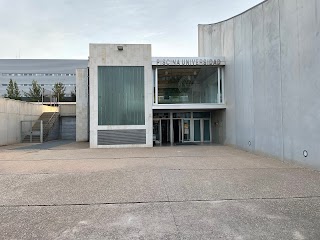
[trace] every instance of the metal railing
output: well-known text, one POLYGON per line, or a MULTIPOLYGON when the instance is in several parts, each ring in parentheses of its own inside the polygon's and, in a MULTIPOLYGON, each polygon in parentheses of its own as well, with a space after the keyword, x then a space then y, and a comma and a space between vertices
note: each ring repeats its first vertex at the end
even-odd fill
POLYGON ((38 142, 43 143, 43 121, 41 120, 33 120, 35 121, 30 120, 28 121, 21 121, 21 142, 31 142, 29 143, 38 142))
POLYGON ((54 112, 50 118, 44 126, 43 137, 45 140, 48 137, 49 133, 57 119, 59 114, 58 112, 54 112))

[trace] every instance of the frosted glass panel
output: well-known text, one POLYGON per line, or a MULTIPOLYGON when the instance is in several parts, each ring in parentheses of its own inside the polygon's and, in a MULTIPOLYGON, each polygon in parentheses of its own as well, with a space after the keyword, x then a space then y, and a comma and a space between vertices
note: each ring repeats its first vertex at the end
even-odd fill
POLYGON ((108 66, 98 66, 98 125, 145 125, 144 95, 144 67, 108 66))

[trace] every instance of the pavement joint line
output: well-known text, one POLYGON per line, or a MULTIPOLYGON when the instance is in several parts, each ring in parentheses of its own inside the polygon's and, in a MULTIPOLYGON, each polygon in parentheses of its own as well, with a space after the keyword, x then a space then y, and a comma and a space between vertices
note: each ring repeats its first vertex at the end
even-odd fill
POLYGON ((255 167, 253 168, 216 168, 212 169, 208 168, 209 169, 187 169, 189 168, 183 169, 168 169, 166 170, 173 171, 225 171, 242 170, 264 170, 268 169, 273 170, 294 170, 298 169, 300 170, 305 169, 307 168, 297 167, 262 167, 255 167))
POLYGON ((159 159, 168 158, 207 158, 207 157, 211 158, 220 157, 218 158, 223 157, 223 155, 215 156, 210 155, 206 156, 164 156, 146 157, 120 157, 108 158, 104 157, 86 158, 78 158, 60 159, 41 159, 37 160, 27 159, 28 160, 22 159, 0 159, 0 163, 2 161, 66 161, 85 160, 91 160, 102 159, 107 160, 126 159, 155 159, 161 158, 159 159))
POLYGON ((137 172, 141 173, 157 171, 159 169, 165 170, 168 171, 231 171, 252 170, 310 170, 301 167, 293 168, 280 168, 282 167, 276 168, 266 168, 268 167, 262 168, 243 168, 223 169, 169 169, 161 167, 154 167, 156 168, 152 168, 144 170, 126 170, 121 168, 113 169, 107 169, 103 171, 98 171, 84 172, 78 171, 80 172, 58 172, 60 173, 53 172, 49 172, 29 173, 0 173, 0 176, 5 176, 26 175, 67 175, 78 174, 82 175, 89 174, 112 172, 137 172))
POLYGON ((168 200, 160 201, 149 201, 117 202, 107 202, 85 203, 76 203, 54 204, 26 204, 6 205, 2 204, 1 203, 0 208, 9 208, 30 207, 53 207, 76 206, 89 206, 112 205, 122 205, 147 204, 168 203, 168 204, 173 203, 208 203, 213 202, 211 203, 220 202, 233 202, 240 201, 238 202, 247 201, 252 201, 275 200, 296 200, 315 199, 319 199, 320 201, 320 196, 299 196, 297 197, 282 197, 270 198, 266 197, 256 198, 240 198, 238 199, 234 198, 230 198, 214 200, 174 200, 166 201, 168 200))
MULTIPOLYGON (((120 157, 108 158, 104 157, 84 158, 79 158, 59 159, 49 159, 51 158, 45 159, 40 159, 36 160, 28 159, 0 159, 0 162, 7 162, 5 161, 11 162, 18 161, 16 162, 25 161, 71 161, 82 160, 91 161, 99 159, 107 160, 126 159, 155 159, 161 158, 159 159, 168 158, 216 158, 220 158, 226 156, 224 155, 217 155, 215 156, 209 155, 207 156, 164 156, 144 157, 120 157)), ((257 161, 266 160, 272 160, 280 162, 286 164, 286 162, 277 160, 272 158, 262 158, 257 157, 253 158, 249 158, 249 159, 257 161)), ((237 159, 239 157, 233 157, 237 159)), ((248 160, 248 157, 244 159, 248 160)))

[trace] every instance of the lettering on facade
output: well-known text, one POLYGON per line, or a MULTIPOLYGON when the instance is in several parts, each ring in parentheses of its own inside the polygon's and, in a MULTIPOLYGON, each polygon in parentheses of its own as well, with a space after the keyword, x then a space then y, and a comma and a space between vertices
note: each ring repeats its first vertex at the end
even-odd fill
POLYGON ((204 66, 206 65, 210 66, 215 65, 219 65, 221 64, 221 60, 219 59, 213 59, 189 58, 175 58, 171 59, 167 58, 157 58, 156 61, 156 65, 168 66, 172 65, 175 66, 195 66, 200 65, 204 66))

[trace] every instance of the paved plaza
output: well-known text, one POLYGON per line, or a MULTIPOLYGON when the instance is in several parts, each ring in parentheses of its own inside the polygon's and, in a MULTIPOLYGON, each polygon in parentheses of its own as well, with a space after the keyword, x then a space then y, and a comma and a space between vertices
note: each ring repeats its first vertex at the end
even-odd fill
POLYGON ((0 148, 0 239, 193 239, 320 239, 320 172, 290 163, 284 163, 275 159, 256 155, 226 146, 185 146, 124 149, 89 149, 87 143, 55 142, 45 145, 14 145, 0 148))

